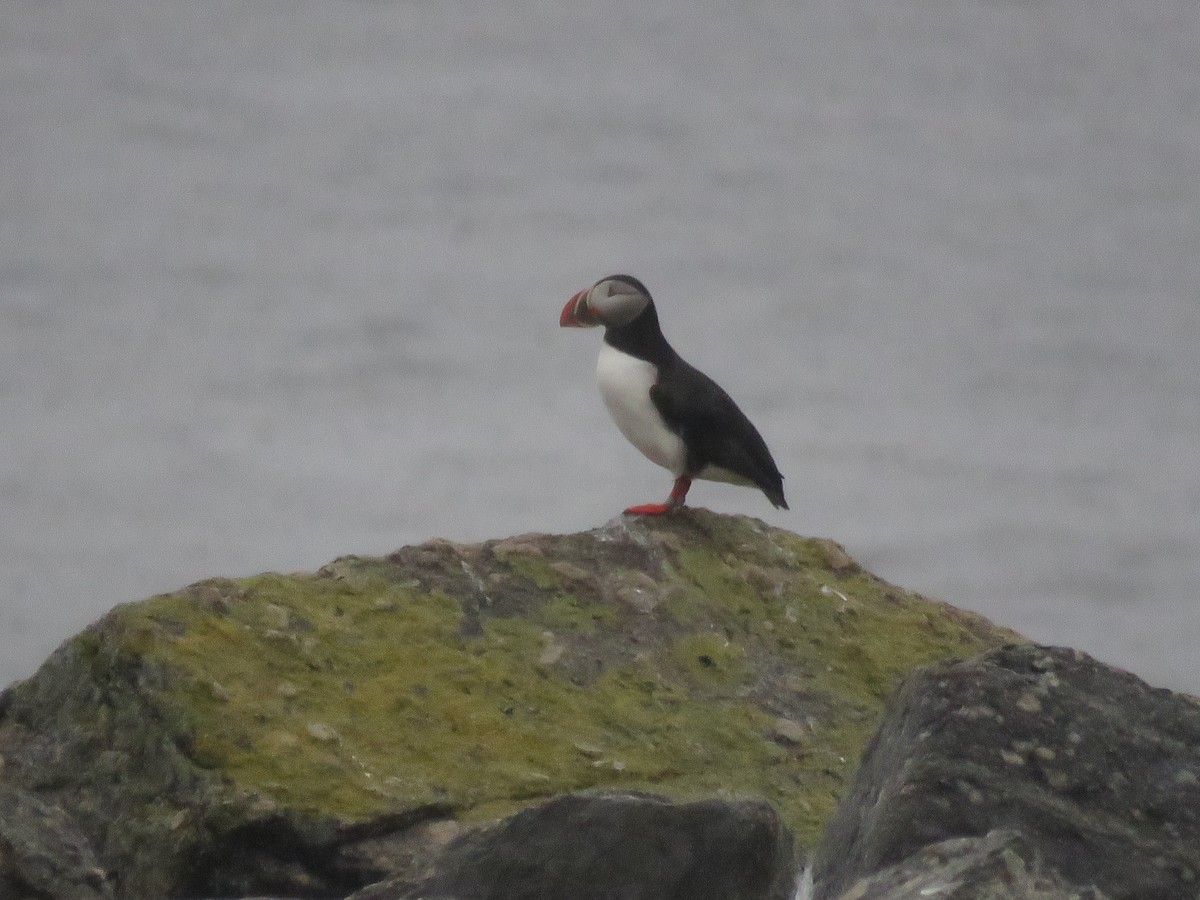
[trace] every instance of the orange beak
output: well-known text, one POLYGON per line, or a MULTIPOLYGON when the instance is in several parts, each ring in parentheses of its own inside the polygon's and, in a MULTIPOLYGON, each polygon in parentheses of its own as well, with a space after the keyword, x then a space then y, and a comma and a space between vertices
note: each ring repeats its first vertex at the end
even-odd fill
POLYGON ((601 324, 588 305, 587 298, 590 288, 578 292, 569 299, 563 308, 560 318, 560 327, 591 327, 601 324))

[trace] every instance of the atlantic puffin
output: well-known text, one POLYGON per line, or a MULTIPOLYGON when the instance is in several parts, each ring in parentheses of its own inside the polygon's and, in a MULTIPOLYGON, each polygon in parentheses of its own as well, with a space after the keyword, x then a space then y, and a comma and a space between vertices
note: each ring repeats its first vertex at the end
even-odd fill
POLYGON ((604 341, 597 364, 597 380, 606 407, 623 435, 650 460, 670 471, 676 479, 666 502, 630 506, 625 513, 648 515, 667 513, 682 506, 694 478, 758 487, 776 508, 788 509, 782 486, 783 479, 762 436, 721 386, 682 359, 663 336, 652 297, 644 284, 630 275, 611 275, 574 294, 562 308, 560 327, 605 327, 604 341))

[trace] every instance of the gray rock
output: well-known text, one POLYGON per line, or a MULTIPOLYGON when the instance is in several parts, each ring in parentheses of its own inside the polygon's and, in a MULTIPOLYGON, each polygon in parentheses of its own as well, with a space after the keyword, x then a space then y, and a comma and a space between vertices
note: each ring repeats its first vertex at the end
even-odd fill
POLYGON ((977 659, 932 666, 910 677, 890 703, 884 721, 867 748, 851 788, 831 820, 817 856, 814 874, 817 900, 841 896, 855 882, 905 860, 928 846, 953 838, 981 836, 998 827, 1018 830, 1052 870, 1076 886, 1097 886, 1118 900, 1194 900, 1200 893, 1200 707, 1194 699, 1150 687, 1132 675, 1103 665, 1080 652, 1023 645, 1002 648, 977 659))
POLYGON ((0 897, 13 898, 69 897, 75 900, 106 900, 113 897, 113 892, 89 842, 61 808, 43 802, 27 791, 0 784, 0 897))
POLYGON ((467 836, 450 845, 435 865, 434 874, 416 883, 401 878, 369 887, 353 895, 351 900, 411 900, 440 897, 473 900, 653 900, 676 897, 692 900, 791 900, 795 883, 796 861, 792 836, 769 805, 761 802, 710 800, 681 804, 645 794, 582 794, 565 795, 515 815, 492 829, 467 836))
POLYGON ((902 862, 854 883, 838 900, 1018 900, 1105 900, 1105 895, 1094 888, 1081 889, 1069 884, 1055 872, 1046 870, 1037 854, 1015 831, 994 831, 981 838, 959 838, 928 846, 902 862))

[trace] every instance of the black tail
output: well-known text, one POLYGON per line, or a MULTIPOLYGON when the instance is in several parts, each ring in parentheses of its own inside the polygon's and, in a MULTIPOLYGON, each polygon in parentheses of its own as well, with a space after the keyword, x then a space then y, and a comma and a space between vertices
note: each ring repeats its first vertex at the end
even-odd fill
POLYGON ((777 475, 776 479, 771 483, 764 485, 759 485, 766 496, 775 508, 780 508, 786 510, 790 509, 784 496, 782 483, 783 479, 781 475, 777 475))

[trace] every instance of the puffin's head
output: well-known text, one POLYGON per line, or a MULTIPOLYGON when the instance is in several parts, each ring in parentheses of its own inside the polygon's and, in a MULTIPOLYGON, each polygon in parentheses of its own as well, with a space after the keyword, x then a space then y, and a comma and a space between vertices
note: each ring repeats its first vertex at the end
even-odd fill
POLYGON ((608 327, 618 327, 631 323, 653 304, 649 291, 638 279, 627 275, 613 275, 602 279, 592 286, 573 295, 563 308, 560 318, 560 327, 590 327, 600 325, 608 327))

